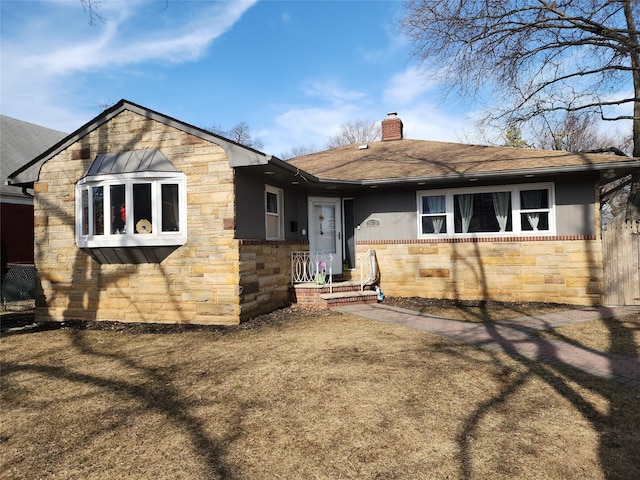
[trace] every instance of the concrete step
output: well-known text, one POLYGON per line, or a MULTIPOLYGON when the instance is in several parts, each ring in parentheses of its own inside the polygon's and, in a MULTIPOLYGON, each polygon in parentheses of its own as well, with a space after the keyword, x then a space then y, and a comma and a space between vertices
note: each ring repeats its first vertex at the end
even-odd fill
POLYGON ((321 294, 320 298, 324 301, 327 308, 356 304, 377 303, 377 293, 372 290, 366 290, 364 291, 356 291, 325 294, 321 294))
POLYGON ((295 303, 311 305, 319 305, 327 307, 366 303, 372 303, 377 301, 377 294, 373 289, 373 285, 364 285, 364 291, 361 291, 360 282, 350 281, 334 282, 330 289, 329 285, 318 285, 314 283, 306 283, 296 284, 290 287, 291 301, 295 303))

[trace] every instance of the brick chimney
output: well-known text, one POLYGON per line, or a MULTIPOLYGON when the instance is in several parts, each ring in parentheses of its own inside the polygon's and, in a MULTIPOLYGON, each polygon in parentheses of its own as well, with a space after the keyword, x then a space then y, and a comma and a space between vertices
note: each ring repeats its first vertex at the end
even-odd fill
POLYGON ((397 112, 389 112, 387 118, 382 121, 382 141, 399 140, 403 138, 403 124, 401 120, 397 115, 397 112))

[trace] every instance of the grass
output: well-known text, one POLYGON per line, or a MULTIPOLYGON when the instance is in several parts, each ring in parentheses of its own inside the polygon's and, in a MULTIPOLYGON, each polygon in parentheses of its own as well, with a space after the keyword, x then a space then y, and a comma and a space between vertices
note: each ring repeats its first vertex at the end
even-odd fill
POLYGON ((297 318, 294 314, 253 328, 159 334, 67 329, 8 336, 2 339, 1 478, 93 479, 120 478, 262 479, 294 478, 421 479, 560 479, 564 478, 619 479, 640 478, 640 389, 474 347, 408 329, 346 315, 322 312, 297 318))
POLYGON ((420 312, 426 314, 470 322, 477 323, 508 320, 528 316, 565 311, 576 307, 575 306, 549 303, 516 303, 457 301, 429 299, 418 297, 388 297, 384 303, 420 312))
POLYGON ((623 355, 640 356, 640 313, 619 319, 602 319, 559 327, 540 332, 541 337, 560 340, 579 345, 589 348, 623 355))

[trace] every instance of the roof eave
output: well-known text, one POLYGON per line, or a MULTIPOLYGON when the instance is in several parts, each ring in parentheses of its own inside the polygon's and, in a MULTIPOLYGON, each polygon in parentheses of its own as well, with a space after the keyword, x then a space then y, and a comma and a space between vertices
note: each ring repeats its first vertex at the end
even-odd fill
POLYGON ((534 177, 565 174, 614 171, 621 169, 631 171, 640 167, 640 158, 633 161, 614 162, 601 164, 545 167, 540 167, 525 169, 490 172, 461 173, 427 176, 410 176, 387 178, 352 180, 343 180, 327 178, 319 178, 318 182, 346 185, 360 185, 364 186, 379 185, 401 185, 421 182, 430 183, 438 183, 456 181, 495 180, 520 177, 534 177))
POLYGON ((60 141, 25 165, 8 176, 6 181, 11 185, 32 188, 34 184, 39 178, 41 168, 45 162, 100 126, 107 122, 125 110, 129 110, 151 119, 219 145, 225 150, 231 167, 258 165, 267 165, 271 157, 251 148, 233 142, 220 136, 185 123, 173 118, 123 99, 60 141))

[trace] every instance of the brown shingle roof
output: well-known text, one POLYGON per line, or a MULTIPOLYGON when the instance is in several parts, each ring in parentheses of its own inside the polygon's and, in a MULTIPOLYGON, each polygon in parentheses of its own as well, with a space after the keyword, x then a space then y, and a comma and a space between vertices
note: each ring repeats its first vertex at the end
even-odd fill
POLYGON ((568 152, 506 147, 484 146, 431 141, 403 139, 395 141, 375 142, 367 143, 367 149, 355 144, 290 159, 289 163, 321 179, 328 180, 357 181, 417 178, 424 177, 472 177, 476 175, 506 174, 510 172, 516 174, 530 170, 537 171, 542 170, 575 171, 598 170, 607 165, 630 162, 629 166, 637 168, 640 164, 639 159, 606 154, 580 154, 568 152))

